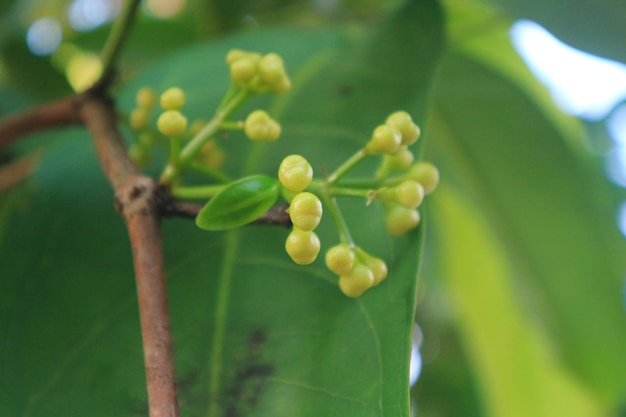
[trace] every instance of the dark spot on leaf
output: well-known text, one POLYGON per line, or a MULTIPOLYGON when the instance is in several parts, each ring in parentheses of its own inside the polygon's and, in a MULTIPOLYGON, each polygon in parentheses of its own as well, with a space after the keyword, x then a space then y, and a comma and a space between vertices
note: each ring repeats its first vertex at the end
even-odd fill
POLYGON ((226 394, 225 417, 243 417, 249 414, 258 404, 266 386, 266 379, 274 373, 274 369, 272 365, 263 359, 262 355, 267 336, 264 330, 256 330, 249 336, 246 354, 241 356, 237 366, 232 385, 226 394))
POLYGON ((353 90, 351 85, 346 83, 341 83, 336 86, 336 93, 341 96, 347 96, 351 95, 353 90))

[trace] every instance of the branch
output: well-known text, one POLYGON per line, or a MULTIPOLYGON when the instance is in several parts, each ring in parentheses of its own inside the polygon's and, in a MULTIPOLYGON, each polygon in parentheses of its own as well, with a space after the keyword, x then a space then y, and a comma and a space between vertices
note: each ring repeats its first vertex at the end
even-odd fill
MULTIPOLYGON (((156 196, 159 211, 159 215, 163 217, 179 217, 194 220, 204 205, 191 203, 174 199, 169 195, 167 189, 163 186, 158 189, 156 196)), ((262 216, 249 224, 254 225, 267 225, 287 227, 287 228, 292 226, 290 218, 287 212, 288 204, 281 204, 272 207, 262 216)))
POLYGON ((93 137, 95 147, 103 169, 114 189, 116 206, 126 221, 131 243, 136 278, 144 352, 150 417, 178 417, 179 413, 175 386, 173 352, 167 305, 161 234, 159 224, 159 215, 154 196, 158 187, 152 179, 141 175, 127 156, 127 152, 115 123, 115 114, 111 103, 100 97, 93 96, 86 99, 81 108, 82 119, 93 137))
POLYGON ((6 116, 0 120, 0 150, 21 137, 34 132, 51 128, 60 127, 77 124, 81 122, 79 112, 80 101, 83 96, 74 95, 58 100, 21 112, 6 116))

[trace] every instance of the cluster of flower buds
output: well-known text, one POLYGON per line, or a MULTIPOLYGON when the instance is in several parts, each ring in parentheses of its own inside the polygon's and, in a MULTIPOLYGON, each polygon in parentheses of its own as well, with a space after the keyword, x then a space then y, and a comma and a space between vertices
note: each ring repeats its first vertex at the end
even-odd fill
POLYGON ((263 110, 256 110, 249 114, 244 123, 244 132, 249 139, 255 141, 274 141, 278 139, 281 133, 281 126, 277 121, 273 119, 263 110))
POLYGON ((339 276, 339 286, 341 290, 346 296, 353 297, 357 297, 370 288, 377 285, 387 277, 388 270, 385 262, 381 259, 372 256, 357 246, 353 247, 345 243, 341 243, 330 248, 326 253, 325 260, 327 267, 333 272, 339 276))
POLYGON ((314 230, 320 223, 323 211, 322 204, 319 198, 313 193, 302 191, 310 185, 313 175, 313 169, 306 159, 299 155, 288 155, 281 163, 278 174, 279 180, 285 189, 294 194, 290 199, 290 206, 288 210, 293 227, 285 243, 285 248, 288 254, 295 263, 305 265, 312 263, 318 256, 320 249, 320 241, 314 230))
POLYGON ((227 54, 226 61, 229 66, 232 81, 240 87, 256 93, 272 92, 281 93, 288 91, 291 87, 291 83, 285 71, 283 60, 278 54, 270 53, 263 55, 255 52, 251 52, 234 49, 227 54))

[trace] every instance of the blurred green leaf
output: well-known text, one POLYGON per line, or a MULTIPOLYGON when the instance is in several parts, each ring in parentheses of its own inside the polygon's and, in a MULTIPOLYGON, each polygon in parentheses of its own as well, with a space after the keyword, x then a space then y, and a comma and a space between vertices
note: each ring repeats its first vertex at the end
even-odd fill
MULTIPOLYGON (((284 252, 285 229, 248 227, 236 232, 206 234, 190 222, 175 220, 164 223, 169 292, 182 411, 182 415, 329 416, 409 416, 408 385, 409 358, 421 231, 400 239, 391 238, 385 230, 383 209, 375 204, 366 208, 362 201, 341 201, 357 241, 366 250, 389 261, 390 275, 384 282, 358 299, 347 299, 337 287, 337 278, 324 267, 322 258, 306 268, 293 264, 284 252)), ((0 259, 0 304, 0 325, 8 341, 2 345, 0 415, 80 415, 99 416, 145 414, 145 391, 131 266, 123 224, 111 207, 111 192, 84 137, 70 136, 53 149, 33 181, 36 190, 11 217, 0 259)), ((441 14, 435 2, 413 2, 356 44, 339 31, 304 32, 277 30, 235 37, 211 46, 197 46, 165 59, 122 91, 122 109, 130 109, 137 87, 148 84, 159 89, 176 83, 189 93, 185 109, 192 118, 210 114, 227 87, 228 74, 222 59, 231 47, 281 52, 294 82, 293 92, 272 102, 272 115, 285 124, 280 146, 258 144, 247 157, 249 141, 234 137, 224 143, 232 173, 265 172, 273 176, 281 159, 296 147, 314 164, 318 175, 365 142, 371 129, 400 106, 424 121, 427 90, 441 46, 441 14), (358 44, 360 62, 344 63, 358 44)), ((330 220, 325 219, 317 230, 324 247, 331 247, 338 239, 330 220)), ((264 103, 258 99, 248 107, 264 103)))
POLYGON ((264 214, 274 203, 278 197, 280 188, 277 180, 263 175, 257 175, 243 178, 228 185, 208 202, 199 213, 196 218, 196 224, 202 229, 215 231, 231 229, 245 225, 255 220, 264 214))
POLYGON ((497 237, 492 234, 490 225, 478 206, 474 205, 452 188, 443 187, 437 191, 435 210, 440 218, 438 230, 442 252, 447 254, 443 268, 447 281, 449 293, 461 331, 484 393, 484 404, 487 415, 514 417, 535 416, 539 417, 562 416, 609 416, 608 412, 586 387, 569 373, 563 366, 529 319, 528 314, 520 306, 507 254, 503 252, 497 237))
POLYGON ((460 54, 453 54, 445 61, 435 95, 432 129, 434 151, 444 166, 444 179, 472 194, 472 200, 490 217, 490 224, 511 260, 526 314, 549 336, 550 346, 560 352, 560 359, 607 406, 616 406, 626 392, 626 363, 621 359, 626 348, 625 318, 621 298, 622 274, 626 266, 622 257, 624 242, 614 223, 617 194, 603 177, 598 161, 574 148, 574 144, 565 140, 547 118, 522 91, 489 69, 460 54))

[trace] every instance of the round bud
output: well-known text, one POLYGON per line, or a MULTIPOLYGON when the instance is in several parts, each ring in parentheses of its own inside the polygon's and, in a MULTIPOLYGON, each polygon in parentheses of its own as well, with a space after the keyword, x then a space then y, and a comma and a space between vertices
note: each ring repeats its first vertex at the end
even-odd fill
POLYGON ((245 51, 238 49, 232 49, 227 53, 226 57, 226 61, 229 66, 231 65, 236 61, 249 55, 249 53, 245 51))
POLYGON ((384 154, 396 152, 399 148, 401 143, 401 136, 399 130, 387 125, 379 125, 374 131, 372 137, 364 149, 367 154, 384 154))
POLYGON ((160 97, 160 103, 161 107, 165 110, 178 110, 182 108, 185 103, 185 95, 181 88, 173 87, 166 90, 160 97))
POLYGON ((357 297, 374 285, 374 277, 372 271, 364 265, 357 263, 352 270, 347 273, 340 276, 339 281, 339 287, 344 294, 349 297, 357 297))
POLYGON ((156 95, 153 89, 147 87, 143 87, 136 93, 136 101, 137 107, 141 108, 146 110, 151 108, 155 105, 156 101, 156 95))
POLYGON ((355 252, 359 261, 368 268, 372 271, 374 279, 374 284, 372 285, 377 285, 383 280, 387 277, 388 270, 386 264, 383 260, 373 256, 369 254, 359 247, 355 247, 355 252))
POLYGON ((424 190, 423 186, 419 183, 411 179, 407 179, 395 187, 396 197, 395 201, 407 208, 413 209, 418 207, 422 203, 424 196, 424 190))
POLYGON ((137 130, 141 130, 146 128, 148 124, 148 112, 146 108, 139 107, 134 109, 129 116, 129 124, 133 129, 137 130))
POLYGON ((247 136, 252 140, 262 140, 271 141, 276 140, 280 136, 281 130, 280 126, 276 121, 271 119, 267 113, 261 110, 256 110, 248 115, 244 123, 244 130, 247 136))
POLYGON ((170 137, 178 136, 182 135, 185 131, 187 126, 187 120, 179 111, 175 110, 169 110, 162 113, 159 117, 157 121, 157 127, 160 132, 164 135, 170 137))
POLYGON ((128 154, 130 158, 136 165, 141 166, 146 165, 149 161, 149 155, 147 151, 142 147, 138 144, 134 144, 129 147, 128 154))
POLYGON ((286 241, 285 248, 288 254, 295 263, 302 265, 306 265, 312 263, 316 258, 320 249, 320 243, 319 239, 315 233, 311 231, 304 231, 294 227, 292 231, 289 235, 286 241))
POLYGON ((355 262, 355 255, 352 249, 346 244, 339 244, 332 247, 326 252, 325 259, 326 266, 333 272, 338 275, 346 274, 353 269, 355 262))
POLYGON ((313 170, 311 166, 305 158, 296 154, 292 154, 283 159, 279 168, 278 175, 281 184, 290 191, 299 192, 308 187, 312 180, 313 176, 313 170))
POLYGON ((421 161, 414 164, 408 172, 407 177, 414 180, 418 182, 422 185, 424 189, 427 194, 432 192, 437 186, 439 182, 440 177, 438 169, 432 164, 425 161, 421 161))
POLYGON ((394 153, 385 156, 391 169, 399 171, 410 167, 414 160, 414 154, 407 147, 403 145, 394 153))
POLYGON ((235 82, 239 84, 243 84, 249 82, 255 76, 257 72, 257 67, 256 62, 251 56, 247 56, 233 62, 230 66, 231 79, 235 82))
POLYGON ((400 236, 419 225, 420 217, 418 210, 406 208, 400 205, 394 205, 387 211, 386 220, 387 229, 394 235, 400 236))
POLYGON ((323 212, 322 203, 316 195, 308 192, 303 192, 296 195, 292 200, 289 209, 289 215, 293 225, 302 230, 307 231, 312 231, 319 225, 323 212))
POLYGON ((259 63, 259 71, 262 81, 266 83, 271 86, 279 83, 286 75, 282 58, 277 54, 273 53, 269 53, 262 57, 259 63))
POLYGON ((373 272, 374 281, 373 286, 377 285, 381 282, 387 277, 388 271, 386 263, 381 259, 373 257, 369 257, 364 264, 373 272))
POLYGON ((421 132, 419 128, 412 120, 411 116, 407 112, 399 111, 390 115, 386 120, 386 124, 395 128, 401 133, 401 141, 402 145, 410 145, 418 140, 421 132))

